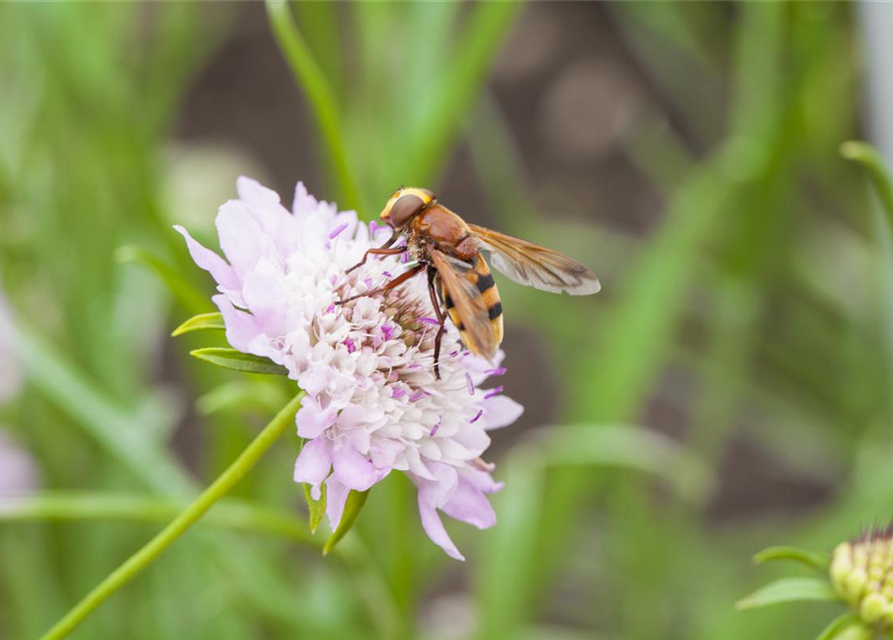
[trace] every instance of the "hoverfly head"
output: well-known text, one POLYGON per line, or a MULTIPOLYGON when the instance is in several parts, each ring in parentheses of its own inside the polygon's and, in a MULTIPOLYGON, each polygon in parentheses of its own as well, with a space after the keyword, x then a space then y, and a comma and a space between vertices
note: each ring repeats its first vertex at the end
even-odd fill
POLYGON ((436 201, 436 196, 428 189, 411 187, 405 188, 401 187, 391 196, 380 215, 381 219, 396 230, 402 229, 417 215, 424 209, 436 201))

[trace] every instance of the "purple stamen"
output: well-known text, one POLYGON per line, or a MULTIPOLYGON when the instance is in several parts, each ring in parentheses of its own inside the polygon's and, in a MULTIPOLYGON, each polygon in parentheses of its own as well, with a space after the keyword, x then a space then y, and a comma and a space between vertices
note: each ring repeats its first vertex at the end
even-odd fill
POLYGON ((466 373, 466 379, 468 390, 470 395, 474 395, 475 391, 475 387, 474 386, 473 381, 469 373, 466 373))
POLYGON ((429 435, 434 436, 437 432, 440 427, 440 423, 436 423, 432 428, 429 435))
POLYGON ((417 401, 426 395, 427 395, 424 391, 420 390, 414 393, 409 397, 409 401, 411 402, 415 402, 417 401))
POLYGON ((333 313, 335 309, 335 307, 334 303, 329 305, 325 312, 327 314, 333 313))
POLYGON ((404 263, 404 264, 409 262, 409 253, 407 252, 403 254, 402 253, 401 262, 404 263))
POLYGON ((367 288, 371 289, 373 285, 373 282, 371 278, 368 277, 363 280, 364 284, 366 284, 367 288))
POLYGON ((483 410, 480 410, 470 421, 470 423, 474 423, 480 419, 483 414, 483 410))
POLYGON ((433 325, 439 325, 440 323, 439 321, 433 318, 427 317, 421 317, 417 319, 419 321, 426 324, 433 325))
POLYGON ((388 278, 392 278, 393 277, 391 273, 388 271, 383 271, 383 275, 388 278))
POLYGON ((494 369, 486 370, 484 373, 488 375, 495 376, 501 376, 505 374, 507 370, 503 367, 499 367, 494 369))
POLYGON ((396 399, 404 396, 406 392, 405 391, 402 387, 394 387, 392 390, 391 398, 396 399))
POLYGON ((329 235, 329 239, 333 239, 335 238, 348 227, 348 223, 346 222, 340 225, 333 230, 329 235))
POLYGON ((451 358, 452 357, 456 357, 457 356, 459 352, 456 350, 455 350, 450 353, 451 358))
POLYGON ((394 330, 391 326, 387 325, 383 325, 381 328, 381 332, 385 339, 386 340, 391 340, 393 336, 394 330))
POLYGON ((374 221, 370 221, 369 226, 370 235, 374 235, 378 227, 377 221, 373 220, 374 221))
POLYGON ((356 347, 353 340, 348 338, 349 339, 345 339, 344 343, 347 348, 349 354, 354 352, 356 351, 356 347))
POLYGON ((484 399, 488 399, 499 394, 500 393, 504 390, 504 387, 505 386, 501 385, 491 390, 487 393, 484 395, 484 399))

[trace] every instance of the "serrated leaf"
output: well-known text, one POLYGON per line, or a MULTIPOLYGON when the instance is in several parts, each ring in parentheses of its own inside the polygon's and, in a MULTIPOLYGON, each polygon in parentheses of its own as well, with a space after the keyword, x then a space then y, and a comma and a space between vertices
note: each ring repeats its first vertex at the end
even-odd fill
POLYGON ((829 565, 829 559, 827 556, 791 546, 776 546, 762 550, 753 557, 755 563, 760 564, 771 561, 780 560, 789 560, 796 561, 823 572, 827 572, 829 565))
POLYGON ((311 533, 315 533, 321 523, 326 511, 326 502, 327 488, 325 482, 321 486, 321 495, 319 500, 314 500, 311 494, 312 486, 306 483, 302 483, 307 505, 309 510, 309 524, 311 533))
POLYGON ((248 373, 268 374, 287 375, 288 371, 285 367, 277 364, 267 358, 245 353, 229 348, 208 347, 194 350, 189 353, 193 356, 221 367, 248 373))
POLYGON ((788 602, 807 601, 835 601, 840 599, 826 580, 817 578, 786 578, 772 582, 736 603, 736 608, 740 610, 750 609, 788 602))
POLYGON ((120 263, 137 263, 147 267, 159 277, 183 307, 193 312, 199 312, 210 307, 210 300, 191 284, 182 277, 176 269, 152 253, 147 250, 135 245, 126 245, 118 248, 115 253, 115 260, 120 263))
POLYGON ((853 627, 856 627, 856 633, 859 633, 859 627, 865 629, 856 615, 850 612, 841 615, 830 623, 815 640, 844 640, 844 637, 848 637, 852 636, 853 627))
POLYGON ((221 313, 216 312, 195 315, 184 322, 180 325, 172 332, 171 336, 176 337, 193 331, 204 330, 225 330, 225 325, 221 313))
POLYGON ((346 534, 353 526, 358 516, 368 497, 368 491, 360 492, 352 490, 348 495, 341 519, 337 528, 327 541, 323 549, 323 554, 327 555, 334 547, 346 534))

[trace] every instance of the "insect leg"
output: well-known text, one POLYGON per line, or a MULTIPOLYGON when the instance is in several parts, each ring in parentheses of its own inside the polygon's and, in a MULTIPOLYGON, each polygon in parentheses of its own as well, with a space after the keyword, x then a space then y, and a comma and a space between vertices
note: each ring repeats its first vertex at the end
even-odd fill
POLYGON ((445 315, 438 299, 435 284, 434 284, 437 273, 437 269, 428 264, 428 286, 430 298, 440 325, 435 339, 434 358, 434 368, 436 379, 440 379, 439 359, 442 341, 445 330, 445 315))
POLYGON ((345 273, 349 273, 363 265, 366 261, 369 255, 397 255, 406 251, 406 248, 389 249, 400 237, 400 232, 395 231, 385 244, 378 248, 370 249, 366 251, 361 261, 347 270, 345 273))
POLYGON ((362 297, 372 296, 394 288, 405 282, 422 271, 427 266, 424 264, 418 264, 392 280, 383 286, 348 298, 343 300, 336 301, 335 304, 340 305, 362 297))

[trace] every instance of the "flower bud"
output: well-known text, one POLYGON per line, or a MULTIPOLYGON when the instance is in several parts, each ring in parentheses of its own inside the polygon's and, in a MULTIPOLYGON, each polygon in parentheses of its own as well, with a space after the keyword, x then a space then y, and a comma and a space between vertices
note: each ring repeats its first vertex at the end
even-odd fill
POLYGON ((865 624, 880 628, 893 628, 893 526, 864 533, 853 540, 839 544, 833 552, 829 572, 835 591, 850 604, 865 624))

